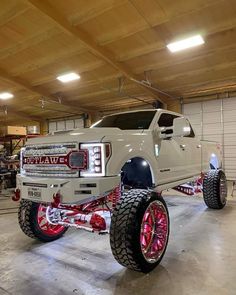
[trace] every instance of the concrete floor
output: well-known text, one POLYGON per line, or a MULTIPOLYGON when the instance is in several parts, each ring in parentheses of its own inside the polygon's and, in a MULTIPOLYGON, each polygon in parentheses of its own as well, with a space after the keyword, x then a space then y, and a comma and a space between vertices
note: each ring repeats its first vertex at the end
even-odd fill
POLYGON ((189 197, 179 196, 171 190, 166 197, 169 208, 171 219, 171 232, 169 244, 166 254, 160 265, 150 274, 142 274, 125 269, 114 260, 110 250, 109 241, 109 236, 100 236, 83 231, 69 230, 62 239, 49 244, 43 244, 26 237, 20 230, 17 223, 16 205, 7 196, 0 196, 0 294, 29 295, 35 295, 100 294, 104 295, 113 294, 117 295, 130 294, 134 295, 139 294, 164 294, 171 295, 208 294, 221 295, 236 294, 236 203, 232 198, 225 209, 219 211, 209 210, 205 206, 201 197, 189 197), (14 208, 9 210, 3 208, 14 208))

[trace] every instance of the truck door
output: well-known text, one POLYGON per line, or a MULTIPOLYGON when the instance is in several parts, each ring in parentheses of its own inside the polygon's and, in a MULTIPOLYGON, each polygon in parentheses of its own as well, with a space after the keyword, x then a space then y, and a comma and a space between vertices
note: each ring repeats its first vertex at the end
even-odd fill
POLYGON ((189 122, 191 129, 191 131, 189 135, 185 137, 183 137, 183 140, 186 147, 186 158, 187 156, 186 163, 186 168, 190 176, 196 175, 200 175, 201 171, 201 155, 202 145, 200 141, 200 140, 197 139, 190 123, 191 122, 189 122))
MULTIPOLYGON (((172 137, 174 138, 162 139, 157 138, 155 144, 155 151, 157 163, 158 171, 158 180, 159 184, 163 184, 187 178, 192 176, 195 174, 192 170, 192 166, 194 166, 193 159, 191 155, 192 144, 190 140, 193 138, 177 137, 172 137)), ((167 113, 162 113, 159 118, 157 123, 159 127, 169 127, 173 126, 173 120, 179 116, 173 114, 167 113)), ((201 162, 199 158, 199 163, 201 162)))

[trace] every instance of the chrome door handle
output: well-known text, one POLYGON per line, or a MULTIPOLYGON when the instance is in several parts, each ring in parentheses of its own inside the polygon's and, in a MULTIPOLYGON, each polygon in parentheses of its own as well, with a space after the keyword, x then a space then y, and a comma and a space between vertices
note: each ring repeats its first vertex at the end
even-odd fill
POLYGON ((198 147, 196 148, 201 148, 201 144, 200 144, 196 146, 198 147))
POLYGON ((181 144, 180 147, 182 150, 185 150, 186 145, 185 144, 181 144))

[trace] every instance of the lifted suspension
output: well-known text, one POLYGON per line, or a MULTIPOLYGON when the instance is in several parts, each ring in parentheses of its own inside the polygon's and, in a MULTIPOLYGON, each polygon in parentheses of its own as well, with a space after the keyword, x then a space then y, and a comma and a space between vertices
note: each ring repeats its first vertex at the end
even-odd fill
POLYGON ((71 205, 61 204, 61 197, 58 193, 53 196, 53 201, 50 206, 47 207, 46 211, 46 215, 47 221, 51 224, 56 225, 56 224, 70 227, 74 227, 79 229, 83 229, 92 232, 105 233, 109 233, 110 224, 111 220, 111 216, 116 204, 120 197, 121 191, 120 184, 109 194, 98 199, 94 201, 80 205, 73 204, 71 205))

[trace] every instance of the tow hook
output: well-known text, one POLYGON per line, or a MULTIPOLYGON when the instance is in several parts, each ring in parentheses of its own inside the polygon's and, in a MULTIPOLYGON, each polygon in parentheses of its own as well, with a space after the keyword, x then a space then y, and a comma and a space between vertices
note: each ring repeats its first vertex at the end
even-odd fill
POLYGON ((51 205, 53 208, 58 208, 59 204, 60 206, 61 201, 61 197, 60 193, 57 193, 53 195, 53 203, 52 201, 51 205))
POLYGON ((12 197, 12 200, 17 202, 18 201, 20 200, 20 189, 15 189, 14 194, 12 197))

